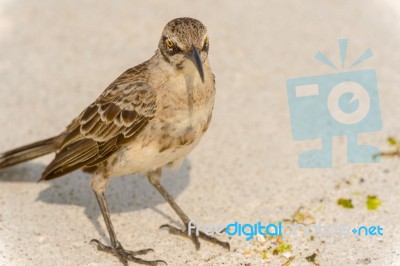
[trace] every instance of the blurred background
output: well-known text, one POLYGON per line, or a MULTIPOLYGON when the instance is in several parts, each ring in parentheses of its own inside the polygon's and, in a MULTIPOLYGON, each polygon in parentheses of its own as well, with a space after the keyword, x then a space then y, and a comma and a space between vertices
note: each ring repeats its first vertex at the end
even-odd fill
MULTIPOLYGON (((207 26, 210 38, 210 63, 216 76, 217 94, 212 123, 202 141, 177 172, 166 172, 163 182, 192 220, 200 224, 276 222, 281 221, 324 224, 346 224, 352 227, 379 225, 384 228, 384 236, 294 236, 288 239, 258 237, 250 241, 238 236, 221 238, 231 243, 231 253, 204 242, 197 253, 191 242, 168 234, 157 228, 164 223, 180 223, 173 211, 141 176, 127 176, 111 180, 107 193, 113 222, 120 241, 128 249, 154 248, 155 252, 145 257, 162 259, 173 265, 400 265, 400 237, 397 233, 400 216, 399 157, 389 157, 376 164, 347 164, 346 159, 346 137, 333 138, 333 168, 323 169, 298 168, 298 155, 302 152, 320 146, 318 141, 295 141, 292 136, 285 81, 291 78, 329 74, 339 72, 314 59, 319 50, 336 64, 341 65, 338 39, 348 39, 347 58, 352 63, 368 48, 374 55, 353 70, 372 69, 376 70, 383 127, 380 131, 359 135, 360 142, 376 146, 383 152, 397 149, 386 140, 391 136, 393 143, 400 138, 399 105, 400 35, 400 5, 396 0, 355 1, 279 0, 237 2, 229 1, 101 1, 1 0, 0 8, 0 152, 57 134, 90 103, 122 72, 150 58, 155 52, 164 25, 173 18, 185 16, 199 19, 207 26)), ((0 172, 0 265, 120 265, 114 257, 98 252, 88 243, 92 238, 109 239, 90 186, 90 176, 79 171, 51 182, 35 183, 52 155, 0 172)))

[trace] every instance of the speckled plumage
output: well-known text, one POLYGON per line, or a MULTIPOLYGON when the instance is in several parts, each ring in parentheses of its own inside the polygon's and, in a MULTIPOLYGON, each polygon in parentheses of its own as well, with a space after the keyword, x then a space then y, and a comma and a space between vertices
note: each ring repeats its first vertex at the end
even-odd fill
MULTIPOLYGON (((92 181, 92 188, 96 196, 110 236, 111 246, 105 246, 97 240, 93 240, 100 250, 114 254, 126 265, 128 261, 151 265, 155 265, 163 261, 147 261, 137 258, 136 255, 145 254, 148 250, 133 252, 125 251, 117 240, 109 215, 104 193, 109 177, 129 174, 142 173, 147 175, 150 182, 168 202, 187 226, 189 219, 160 184, 161 168, 166 165, 170 166, 178 163, 197 145, 210 123, 215 98, 215 80, 208 61, 209 43, 206 28, 200 21, 189 18, 180 18, 170 21, 164 28, 156 53, 147 61, 126 71, 107 87, 105 91, 76 118, 66 128, 60 135, 0 154, 0 169, 56 151, 56 156, 43 172, 41 180, 49 180, 81 168, 85 171, 94 173, 92 181)), ((229 244, 204 235, 190 237, 199 249, 199 237, 229 249, 229 244)), ((168 227, 174 234, 180 230, 168 227)))
POLYGON ((171 165, 185 157, 196 145, 207 128, 211 118, 215 94, 214 79, 208 60, 206 51, 200 54, 204 68, 205 78, 203 83, 193 63, 182 57, 170 58, 171 63, 164 59, 162 53, 166 53, 163 40, 168 37, 177 43, 182 51, 190 50, 192 42, 201 52, 203 45, 206 29, 204 25, 194 20, 182 19, 169 22, 164 30, 159 44, 159 48, 151 59, 125 72, 112 83, 107 88, 96 101, 80 114, 67 128, 66 132, 60 135, 61 144, 55 159, 47 168, 43 174, 43 179, 49 179, 57 177, 82 167, 87 170, 92 172, 101 167, 107 167, 108 175, 113 176, 137 173, 146 173, 166 165, 171 165), (182 69, 176 68, 183 64, 187 65, 182 69), (80 146, 86 147, 83 155, 80 146), (183 34, 188 31, 192 34, 183 34))
MULTIPOLYGON (((126 71, 107 87, 97 100, 87 107, 60 135, 48 140, 46 152, 56 151, 56 157, 43 172, 42 180, 52 179, 81 168, 92 173, 101 167, 106 167, 109 176, 149 172, 165 165, 170 165, 186 156, 196 145, 207 128, 211 118, 215 94, 214 79, 208 60, 208 41, 205 47, 206 27, 198 20, 187 18, 171 20, 164 28, 156 53, 149 60, 126 71), (202 82, 194 64, 184 56, 184 52, 189 51, 193 45, 198 49, 204 70, 204 82, 202 82), (181 52, 174 54, 165 44, 165 38, 170 38, 181 52)), ((0 168, 4 168, 34 157, 41 156, 40 147, 36 147, 35 154, 23 153, 24 147, 4 153, 0 158, 0 168)))

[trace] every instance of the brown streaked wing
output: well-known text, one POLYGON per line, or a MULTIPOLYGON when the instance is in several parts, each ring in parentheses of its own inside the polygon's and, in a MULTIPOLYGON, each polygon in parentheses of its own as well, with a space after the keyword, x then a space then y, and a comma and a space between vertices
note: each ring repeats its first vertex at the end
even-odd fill
POLYGON ((42 175, 41 180, 47 180, 55 178, 61 176, 78 169, 86 164, 84 163, 93 157, 93 154, 97 154, 97 144, 95 141, 88 139, 82 139, 76 142, 75 142, 63 149, 57 154, 55 158, 46 168, 42 175))
POLYGON ((121 79, 122 83, 117 80, 110 85, 96 101, 83 111, 79 117, 79 124, 76 118, 67 129, 68 132, 55 159, 50 164, 42 175, 42 179, 51 179, 65 174, 78 169, 84 166, 93 166, 103 161, 113 154, 120 146, 134 140, 136 136, 140 133, 154 116, 156 109, 156 93, 147 83, 138 81, 135 82, 129 81, 126 77, 121 79))

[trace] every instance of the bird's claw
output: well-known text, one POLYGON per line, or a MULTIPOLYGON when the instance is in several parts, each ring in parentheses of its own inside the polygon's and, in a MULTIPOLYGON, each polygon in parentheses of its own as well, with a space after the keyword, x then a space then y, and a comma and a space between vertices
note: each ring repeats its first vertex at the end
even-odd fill
POLYGON ((135 257, 139 255, 144 255, 150 252, 154 252, 154 250, 152 249, 146 249, 135 251, 133 251, 125 250, 119 242, 116 243, 118 244, 114 247, 107 246, 103 244, 99 241, 93 238, 90 242, 91 244, 95 244, 98 250, 101 251, 109 253, 117 257, 123 265, 127 266, 128 265, 128 261, 132 261, 139 264, 146 265, 154 266, 162 264, 168 265, 165 261, 161 260, 155 260, 149 261, 139 258, 135 257))
POLYGON ((169 233, 175 235, 177 235, 191 239, 195 246, 196 250, 200 250, 200 245, 199 238, 209 242, 220 246, 229 251, 230 250, 230 246, 228 242, 224 242, 214 237, 210 236, 199 230, 196 230, 196 228, 192 228, 194 229, 189 233, 187 228, 189 227, 187 225, 185 230, 180 229, 168 224, 163 224, 165 225, 160 226, 160 229, 168 229, 169 233))

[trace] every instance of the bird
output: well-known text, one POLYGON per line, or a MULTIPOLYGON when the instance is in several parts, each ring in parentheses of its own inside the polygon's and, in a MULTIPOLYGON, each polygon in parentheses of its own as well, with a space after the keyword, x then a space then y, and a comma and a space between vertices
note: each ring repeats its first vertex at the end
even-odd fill
POLYGON ((91 186, 102 214, 109 235, 110 245, 105 244, 96 239, 91 240, 98 250, 112 254, 124 265, 128 265, 129 261, 146 265, 167 264, 162 260, 145 260, 140 257, 153 249, 134 251, 126 250, 118 240, 110 216, 105 193, 110 178, 130 174, 144 174, 150 183, 170 205, 184 224, 185 230, 168 224, 160 226, 167 229, 171 234, 178 235, 191 239, 198 251, 200 247, 200 238, 229 250, 229 244, 200 231, 196 234, 188 231, 189 218, 161 184, 162 171, 164 167, 175 167, 196 147, 209 126, 214 106, 215 96, 215 76, 211 69, 208 56, 210 43, 206 26, 197 19, 186 17, 170 20, 163 29, 156 51, 150 59, 125 71, 102 92, 99 97, 78 115, 59 135, 11 150, 0 154, 0 170, 51 153, 55 153, 55 157, 44 170, 39 181, 50 180, 67 174, 79 169, 92 175, 91 186))

